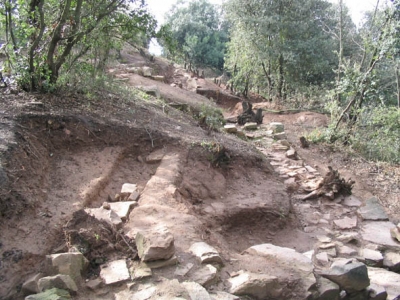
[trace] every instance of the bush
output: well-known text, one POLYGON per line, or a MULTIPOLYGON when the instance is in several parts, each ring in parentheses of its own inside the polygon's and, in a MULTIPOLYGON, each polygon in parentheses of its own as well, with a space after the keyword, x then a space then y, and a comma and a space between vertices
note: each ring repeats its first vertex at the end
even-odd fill
POLYGON ((374 109, 363 109, 360 115, 360 119, 354 127, 354 132, 350 139, 350 142, 354 150, 359 152, 370 160, 379 161, 384 161, 392 163, 400 163, 400 109, 395 107, 379 107, 374 109))
POLYGON ((203 104, 200 111, 198 115, 200 125, 205 127, 210 130, 216 130, 225 125, 225 120, 222 113, 221 109, 210 106, 203 104))

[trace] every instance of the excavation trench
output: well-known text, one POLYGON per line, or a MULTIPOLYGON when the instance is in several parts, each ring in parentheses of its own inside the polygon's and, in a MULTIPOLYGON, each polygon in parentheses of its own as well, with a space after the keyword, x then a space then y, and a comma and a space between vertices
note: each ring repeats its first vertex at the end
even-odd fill
MULTIPOLYGON (((291 214, 290 202, 283 185, 270 170, 268 162, 233 154, 229 164, 215 168, 209 158, 208 150, 201 146, 194 146, 154 131, 150 137, 148 130, 121 126, 110 126, 86 117, 61 117, 46 115, 46 116, 22 116, 15 125, 14 141, 5 153, 6 161, 7 180, 3 182, 2 191, 12 191, 1 198, 2 230, 0 241, 1 262, 0 293, 2 298, 17 298, 22 283, 30 276, 42 270, 44 255, 67 250, 63 228, 74 212, 84 207, 99 207, 105 201, 119 192, 123 183, 136 183, 142 196, 138 207, 133 210, 124 229, 125 233, 133 237, 134 231, 153 215, 152 223, 167 225, 176 238, 177 257, 190 259, 187 253, 191 243, 203 240, 219 249, 228 259, 253 245, 264 243, 272 243, 282 246, 290 246, 298 235, 296 217, 291 214), (161 163, 147 164, 144 158, 156 149, 163 149, 165 155, 161 163)), ((309 247, 308 239, 296 244, 299 251, 309 247)), ((173 272, 165 276, 173 278, 173 272)))

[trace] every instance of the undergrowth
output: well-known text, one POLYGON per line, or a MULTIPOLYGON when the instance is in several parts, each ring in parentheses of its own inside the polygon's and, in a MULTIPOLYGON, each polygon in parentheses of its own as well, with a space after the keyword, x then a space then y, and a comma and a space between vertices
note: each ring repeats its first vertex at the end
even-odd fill
POLYGON ((400 109, 395 107, 378 107, 371 109, 364 108, 360 113, 359 118, 355 124, 346 123, 335 131, 333 122, 326 128, 318 128, 311 132, 306 136, 308 140, 314 143, 332 143, 346 145, 352 150, 360 154, 370 161, 381 161, 396 164, 400 164, 400 109))

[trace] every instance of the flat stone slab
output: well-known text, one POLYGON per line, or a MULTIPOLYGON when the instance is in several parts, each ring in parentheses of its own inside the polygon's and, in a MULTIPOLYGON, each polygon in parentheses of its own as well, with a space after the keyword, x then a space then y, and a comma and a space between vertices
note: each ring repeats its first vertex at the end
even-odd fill
POLYGON ((365 206, 360 208, 359 213, 363 219, 363 220, 380 221, 385 221, 389 220, 389 219, 385 211, 379 201, 376 197, 373 197, 365 201, 365 206))
POLYGON ((121 190, 121 194, 130 194, 137 191, 137 185, 135 184, 128 183, 124 183, 122 186, 121 190))
POLYGON ((356 227, 357 227, 357 217, 349 218, 350 217, 345 217, 345 218, 337 220, 334 221, 334 223, 338 228, 343 230, 344 229, 352 229, 356 227))
POLYGON ((120 217, 122 221, 126 221, 130 211, 137 203, 136 201, 125 201, 123 202, 115 202, 109 203, 111 210, 112 210, 120 217))
POLYGON ((389 249, 400 251, 400 243, 395 241, 391 236, 390 231, 391 229, 397 227, 393 223, 389 222, 369 222, 364 224, 363 224, 362 228, 361 233, 363 240, 374 243, 375 244, 380 245, 389 249))
POLYGON ((198 283, 203 286, 205 287, 209 285, 214 282, 217 276, 217 269, 213 265, 207 264, 198 270, 191 276, 191 280, 198 283))
POLYGON ((363 204, 362 203, 359 199, 352 195, 344 198, 343 205, 351 207, 359 207, 363 204))
POLYGON ((211 298, 209 294, 206 289, 199 284, 194 282, 183 282, 182 284, 189 294, 191 300, 211 300, 211 298))
POLYGON ((130 280, 130 276, 129 271, 127 267, 126 262, 123 258, 122 260, 117 260, 101 266, 100 275, 100 276, 105 283, 106 284, 112 284, 125 281, 130 280))
POLYGON ((248 272, 240 271, 238 276, 233 277, 227 280, 231 285, 229 292, 238 296, 243 295, 249 295, 258 299, 271 299, 269 298, 277 299, 281 296, 282 290, 278 281, 277 277, 263 274, 257 274, 248 272))
POLYGON ((374 267, 381 267, 383 264, 383 256, 381 252, 365 248, 366 249, 362 249, 361 254, 362 258, 364 259, 364 263, 369 266, 374 267))
POLYGON ((119 216, 118 217, 117 213, 112 210, 107 210, 102 207, 98 208, 86 208, 85 211, 88 214, 94 217, 99 220, 103 220, 114 226, 118 229, 122 227, 123 222, 119 216))
POLYGON ((400 274, 395 273, 381 268, 368 267, 368 273, 371 283, 372 283, 385 288, 388 295, 386 300, 395 300, 400 294, 400 274))

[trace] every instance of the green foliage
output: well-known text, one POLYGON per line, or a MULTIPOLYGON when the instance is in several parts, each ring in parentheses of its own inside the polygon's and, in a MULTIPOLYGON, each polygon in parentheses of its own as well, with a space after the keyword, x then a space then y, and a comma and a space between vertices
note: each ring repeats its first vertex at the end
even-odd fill
POLYGON ((177 5, 173 7, 167 15, 166 27, 172 35, 175 42, 169 41, 162 43, 165 53, 168 58, 172 58, 179 62, 184 63, 194 68, 203 67, 210 67, 222 70, 224 63, 224 59, 225 45, 228 38, 226 24, 222 23, 221 12, 221 8, 217 5, 212 4, 205 0, 198 0, 194 1, 178 1, 177 5))
POLYGON ((313 143, 335 143, 339 145, 346 145, 350 146, 352 150, 362 155, 369 160, 390 162, 391 163, 400 163, 400 108, 392 107, 379 106, 374 108, 364 108, 358 113, 359 119, 350 129, 346 126, 341 126, 335 130, 333 122, 326 128, 318 128, 306 135, 306 138, 313 143))
POLYGON ((354 150, 361 153, 370 160, 383 161, 394 163, 400 163, 400 109, 395 107, 385 107, 381 106, 371 110, 366 108, 360 112, 360 119, 355 126, 353 134, 350 139, 350 142, 354 150))
POLYGON ((52 91, 59 78, 60 72, 66 72, 76 65, 88 59, 98 67, 102 69, 111 49, 120 49, 123 41, 145 47, 150 37, 155 35, 156 22, 147 12, 141 0, 96 0, 92 1, 76 0, 77 1, 67 0, 60 2, 53 0, 31 0, 9 1, 0 1, 0 22, 5 31, 6 44, 3 48, 9 59, 8 63, 16 74, 19 84, 26 90, 52 91))
POLYGON ((335 58, 333 51, 335 42, 326 31, 326 24, 330 22, 330 4, 321 0, 294 1, 286 0, 273 1, 259 0, 246 1, 246 6, 240 0, 229 0, 226 5, 228 19, 232 25, 230 43, 229 41, 225 67, 233 74, 232 82, 236 89, 244 91, 262 89, 269 99, 272 95, 283 97, 290 92, 295 91, 298 87, 311 84, 316 85, 329 81, 333 78, 333 69, 335 58))
POLYGON ((217 108, 204 104, 203 104, 200 111, 198 115, 198 117, 200 124, 210 130, 217 130, 221 127, 225 125, 226 122, 223 116, 221 109, 217 108))

